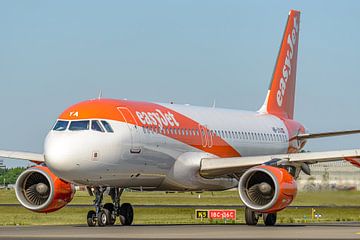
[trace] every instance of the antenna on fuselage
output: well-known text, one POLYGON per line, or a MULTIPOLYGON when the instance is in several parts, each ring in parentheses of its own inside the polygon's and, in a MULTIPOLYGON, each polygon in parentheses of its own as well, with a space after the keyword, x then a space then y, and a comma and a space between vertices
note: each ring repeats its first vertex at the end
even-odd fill
POLYGON ((101 99, 102 97, 102 90, 99 91, 98 99, 101 99))
POLYGON ((215 108, 216 106, 216 99, 214 99, 213 102, 212 108, 215 108))

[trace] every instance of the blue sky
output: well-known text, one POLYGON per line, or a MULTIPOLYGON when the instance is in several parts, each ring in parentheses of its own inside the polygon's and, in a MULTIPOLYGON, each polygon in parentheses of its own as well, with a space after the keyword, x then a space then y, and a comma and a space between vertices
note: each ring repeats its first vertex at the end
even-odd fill
MULTIPOLYGON (((44 138, 59 114, 70 105, 83 100, 96 97, 101 89, 104 97, 163 102, 189 103, 193 105, 211 106, 215 98, 218 107, 223 107, 250 110, 257 110, 264 101, 289 9, 297 9, 302 11, 301 15, 295 117, 313 132, 360 128, 359 88, 360 1, 354 1, 58 1, 0 1, 0 81, 1 85, 0 104, 1 113, 0 128, 0 149, 42 152, 44 138)), ((360 135, 310 141, 305 149, 313 151, 339 149, 360 148, 360 135)), ((8 166, 20 165, 19 161, 5 161, 8 166)))

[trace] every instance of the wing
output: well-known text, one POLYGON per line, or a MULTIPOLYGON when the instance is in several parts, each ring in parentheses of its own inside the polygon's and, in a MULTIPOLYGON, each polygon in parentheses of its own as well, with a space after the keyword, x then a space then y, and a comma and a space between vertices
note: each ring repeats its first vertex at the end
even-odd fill
POLYGON ((331 137, 345 135, 356 134, 360 133, 360 130, 347 130, 345 131, 338 131, 330 132, 314 133, 310 133, 300 134, 290 139, 290 141, 295 139, 300 140, 319 138, 327 137, 331 137))
POLYGON ((360 149, 354 149, 352 150, 333 151, 323 152, 318 152, 296 153, 288 154, 270 155, 258 156, 244 157, 222 158, 205 158, 201 160, 200 174, 204 177, 214 177, 226 175, 231 175, 236 173, 240 173, 254 166, 263 164, 272 165, 270 164, 303 163, 312 164, 321 162, 325 162, 342 160, 346 160, 350 162, 355 165, 359 165, 360 149))
POLYGON ((44 155, 42 154, 27 152, 10 151, 6 151, 0 150, 0 158, 8 158, 22 160, 26 160, 31 161, 36 163, 40 163, 45 162, 44 157, 44 155))

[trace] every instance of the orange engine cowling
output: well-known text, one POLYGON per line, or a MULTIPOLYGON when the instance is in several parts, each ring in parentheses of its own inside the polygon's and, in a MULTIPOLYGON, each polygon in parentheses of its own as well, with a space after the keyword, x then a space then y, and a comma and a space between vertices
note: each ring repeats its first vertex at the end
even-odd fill
POLYGON ((43 166, 36 166, 28 169, 23 172, 18 178, 16 182, 16 195, 19 202, 26 208, 35 212, 47 213, 55 211, 63 207, 71 201, 75 193, 75 189, 74 185, 63 180, 54 175, 47 167, 43 166))
POLYGON ((296 181, 288 171, 282 168, 272 167, 273 166, 260 165, 252 168, 248 170, 241 176, 238 187, 240 198, 246 206, 256 211, 263 213, 269 213, 276 212, 285 208, 292 202, 296 195, 297 189, 296 181))

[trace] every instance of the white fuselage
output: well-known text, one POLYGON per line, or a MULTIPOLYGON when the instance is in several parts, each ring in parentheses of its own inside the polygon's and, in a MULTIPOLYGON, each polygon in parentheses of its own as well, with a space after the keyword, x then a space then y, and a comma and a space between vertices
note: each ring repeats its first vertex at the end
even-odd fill
POLYGON ((220 138, 227 146, 232 148, 241 156, 277 154, 287 153, 289 145, 289 134, 284 122, 276 116, 254 112, 215 108, 198 107, 185 105, 167 104, 157 104, 160 106, 183 115, 199 123, 198 128, 183 128, 177 125, 153 129, 151 126, 138 126, 126 122, 107 119, 114 131, 113 133, 91 131, 73 131, 69 130, 61 131, 50 131, 45 142, 45 157, 47 166, 59 177, 77 184, 113 186, 134 188, 148 190, 221 190, 236 187, 238 181, 233 178, 207 179, 202 178, 199 173, 201 158, 219 156, 216 151, 225 146, 219 146, 216 139, 220 138), (195 147, 188 141, 201 142, 202 149, 195 147), (175 135, 180 135, 188 140, 187 142, 182 141, 175 135), (207 128, 202 134, 201 128, 207 128))

